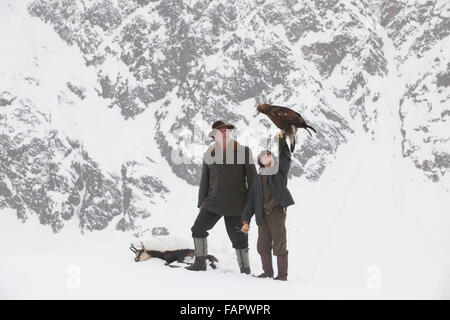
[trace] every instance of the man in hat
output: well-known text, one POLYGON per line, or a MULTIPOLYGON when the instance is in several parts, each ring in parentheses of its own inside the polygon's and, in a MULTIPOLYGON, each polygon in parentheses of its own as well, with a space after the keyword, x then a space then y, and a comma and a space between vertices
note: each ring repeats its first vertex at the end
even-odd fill
POLYGON ((246 203, 248 192, 256 175, 256 170, 251 150, 246 146, 241 145, 228 134, 235 127, 222 121, 217 121, 212 124, 212 130, 209 135, 216 142, 204 153, 202 172, 198 198, 199 213, 191 229, 195 247, 195 262, 186 269, 196 271, 206 271, 207 241, 208 231, 212 229, 222 216, 224 217, 227 233, 236 252, 241 273, 250 274, 250 268, 248 252, 248 236, 240 231, 242 214, 246 203))

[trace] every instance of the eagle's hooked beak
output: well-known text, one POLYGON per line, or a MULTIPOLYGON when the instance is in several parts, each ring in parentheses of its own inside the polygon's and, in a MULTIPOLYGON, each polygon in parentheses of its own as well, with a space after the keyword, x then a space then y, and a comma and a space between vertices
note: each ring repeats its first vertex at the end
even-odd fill
POLYGON ((258 105, 256 109, 257 111, 256 115, 259 115, 261 113, 260 109, 260 105, 258 105))

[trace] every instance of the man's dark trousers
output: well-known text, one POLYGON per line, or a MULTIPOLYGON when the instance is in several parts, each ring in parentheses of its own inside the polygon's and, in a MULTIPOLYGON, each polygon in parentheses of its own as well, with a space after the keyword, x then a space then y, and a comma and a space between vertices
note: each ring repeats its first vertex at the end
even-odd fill
MULTIPOLYGON (((208 231, 212 229, 222 216, 206 210, 202 208, 199 213, 191 229, 193 238, 205 238, 209 235, 208 231)), ((233 248, 238 249, 244 249, 248 248, 248 235, 240 231, 241 229, 241 216, 224 216, 225 223, 227 232, 230 239, 232 243, 233 248)))

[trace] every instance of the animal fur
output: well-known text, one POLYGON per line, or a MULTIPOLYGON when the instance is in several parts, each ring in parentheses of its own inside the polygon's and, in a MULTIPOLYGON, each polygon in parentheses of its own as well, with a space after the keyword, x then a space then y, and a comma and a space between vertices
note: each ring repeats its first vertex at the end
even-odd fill
MULTIPOLYGON (((151 258, 158 258, 166 261, 165 265, 169 265, 174 262, 185 263, 185 259, 188 257, 195 257, 195 251, 192 249, 182 249, 161 251, 157 250, 148 250, 143 247, 139 249, 135 248, 132 243, 130 250, 136 254, 135 259, 136 262, 140 262, 148 260, 151 258)), ((206 259, 210 261, 210 265, 214 270, 216 267, 214 262, 218 262, 217 258, 212 255, 207 255, 206 259)))

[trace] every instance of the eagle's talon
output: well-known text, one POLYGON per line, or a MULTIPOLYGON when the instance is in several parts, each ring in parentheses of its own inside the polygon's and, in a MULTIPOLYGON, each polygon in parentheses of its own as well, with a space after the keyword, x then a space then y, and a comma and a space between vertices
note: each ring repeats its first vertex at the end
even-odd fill
POLYGON ((278 134, 279 138, 284 138, 286 134, 286 132, 284 131, 280 131, 278 134))

